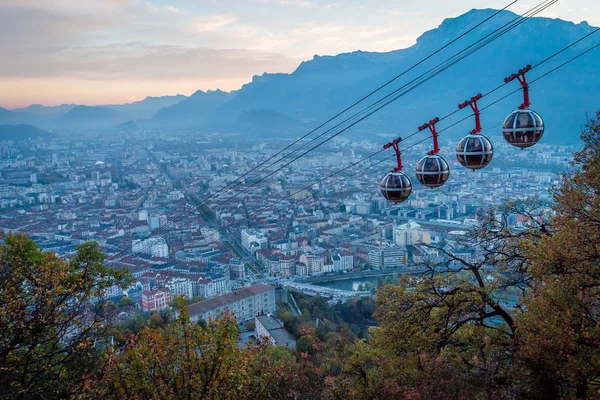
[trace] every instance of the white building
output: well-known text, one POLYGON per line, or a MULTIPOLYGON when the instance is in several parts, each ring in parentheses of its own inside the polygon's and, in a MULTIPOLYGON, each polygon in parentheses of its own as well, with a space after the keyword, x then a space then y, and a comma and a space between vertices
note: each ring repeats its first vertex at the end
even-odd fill
POLYGON ((160 217, 158 216, 151 216, 147 218, 148 225, 150 230, 154 230, 159 229, 161 225, 160 222, 160 217))
POLYGON ((182 296, 189 299, 193 298, 193 289, 192 282, 186 278, 178 277, 171 277, 166 283, 166 287, 168 287, 173 297, 174 296, 182 296))
POLYGON ((347 271, 353 268, 354 261, 353 257, 350 253, 342 252, 332 257, 333 261, 333 268, 334 272, 338 272, 347 271))
POLYGON ((230 270, 230 274, 232 279, 240 279, 245 277, 246 275, 245 269, 245 265, 240 258, 232 258, 229 262, 230 270))
POLYGON ((408 223, 400 225, 394 228, 394 242, 399 246, 405 246, 419 244, 430 244, 431 240, 430 233, 426 230, 422 229, 422 227, 418 224, 413 221, 409 221, 408 223))
POLYGON ((321 256, 309 254, 302 254, 299 259, 299 262, 307 266, 306 276, 307 275, 322 273, 323 271, 324 260, 321 256))
POLYGON ((243 229, 241 232, 241 242, 243 247, 248 251, 253 254, 257 251, 255 250, 266 249, 268 246, 268 240, 264 234, 254 229, 243 229))
POLYGON ((407 252, 405 247, 397 246, 393 246, 391 247, 386 247, 375 250, 371 250, 368 254, 368 264, 375 269, 381 269, 396 268, 402 265, 405 265, 407 260, 407 252))
POLYGON ((285 277, 296 275, 296 259, 293 257, 289 257, 281 256, 279 261, 280 265, 280 274, 283 276, 287 276, 285 277))
POLYGON ((292 349, 296 349, 296 342, 286 329, 285 329, 282 321, 278 318, 269 314, 255 317, 255 329, 256 337, 266 340, 272 345, 282 345, 292 349))
POLYGON ((168 258, 169 254, 169 247, 164 238, 160 237, 156 237, 143 240, 134 240, 132 243, 132 252, 135 254, 141 253, 148 254, 152 255, 153 257, 164 258, 168 258))
POLYGON ((147 221, 148 219, 148 210, 142 210, 138 212, 138 220, 141 221, 147 221))
POLYGON ((104 299, 108 299, 120 296, 122 296, 124 292, 120 285, 112 285, 105 290, 104 295, 104 299))
POLYGON ((210 286, 208 290, 215 296, 219 296, 228 292, 229 292, 230 280, 228 276, 217 274, 215 274, 210 276, 211 281, 209 285, 210 286))

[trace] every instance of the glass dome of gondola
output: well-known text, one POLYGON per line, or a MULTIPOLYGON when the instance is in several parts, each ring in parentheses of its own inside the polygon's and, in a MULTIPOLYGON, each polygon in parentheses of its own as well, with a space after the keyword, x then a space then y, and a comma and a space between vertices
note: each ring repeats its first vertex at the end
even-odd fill
POLYGON ((493 147, 490 141, 485 136, 478 134, 467 134, 458 144, 456 148, 456 154, 458 162, 465 167, 469 169, 476 170, 484 168, 491 162, 493 155, 493 147))
POLYGON ((544 131, 544 123, 539 114, 532 110, 528 109, 518 109, 510 114, 505 120, 502 127, 503 136, 508 143, 519 148, 527 148, 533 146, 542 138, 544 131))
POLYGON ((400 138, 398 138, 384 145, 384 149, 393 148, 396 157, 397 165, 392 172, 386 175, 381 182, 381 190, 382 194, 387 200, 397 204, 405 201, 410 197, 412 190, 412 184, 407 175, 401 172, 403 168, 401 157, 401 152, 399 146, 400 138))
POLYGON ((410 196, 412 192, 412 184, 408 176, 401 172, 391 172, 382 179, 381 186, 381 191, 384 198, 394 203, 400 203, 406 201, 410 196))
POLYGON ((442 157, 436 154, 432 155, 428 155, 422 158, 416 165, 416 176, 419 182, 425 186, 432 188, 436 188, 441 186, 448 180, 450 173, 450 169, 446 160, 442 157))

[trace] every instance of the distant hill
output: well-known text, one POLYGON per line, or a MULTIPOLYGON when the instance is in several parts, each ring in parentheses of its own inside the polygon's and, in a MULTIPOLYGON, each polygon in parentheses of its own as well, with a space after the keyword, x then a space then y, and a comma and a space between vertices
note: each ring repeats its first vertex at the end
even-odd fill
POLYGON ((0 107, 0 124, 7 124, 11 125, 24 124, 34 124, 40 121, 35 115, 28 112, 23 112, 11 111, 0 107))
POLYGON ((120 124, 115 128, 120 132, 133 132, 139 129, 139 126, 132 120, 120 124))
POLYGON ((167 125, 173 127, 206 126, 210 123, 213 118, 215 111, 224 104, 235 97, 235 93, 230 93, 219 90, 206 92, 198 90, 188 98, 174 105, 160 109, 152 119, 152 123, 156 125, 167 125))
POLYGON ((23 108, 12 110, 15 112, 26 112, 37 116, 46 117, 60 117, 67 113, 77 106, 76 104, 64 104, 57 106, 44 106, 40 104, 34 104, 23 108))
POLYGON ((187 98, 186 96, 180 94, 173 96, 168 96, 154 97, 148 96, 143 100, 131 103, 120 105, 110 105, 106 106, 126 115, 127 118, 133 120, 147 119, 151 118, 161 109, 165 107, 169 107, 179 103, 187 98))
POLYGON ((120 112, 108 107, 102 106, 76 106, 62 117, 61 125, 68 127, 82 129, 104 127, 115 125, 123 121, 126 117, 120 112))
POLYGON ((54 129, 66 128, 83 129, 91 127, 108 127, 131 120, 148 119, 155 115, 157 111, 164 107, 168 107, 186 99, 184 95, 179 94, 174 96, 148 97, 140 101, 120 105, 90 106, 71 104, 65 104, 57 106, 46 106, 35 104, 22 108, 13 110, 0 109, 0 123, 27 123, 54 129))
POLYGON ((34 126, 21 124, 23 125, 0 125, 0 141, 12 140, 16 141, 30 139, 52 135, 49 131, 42 130, 34 126))

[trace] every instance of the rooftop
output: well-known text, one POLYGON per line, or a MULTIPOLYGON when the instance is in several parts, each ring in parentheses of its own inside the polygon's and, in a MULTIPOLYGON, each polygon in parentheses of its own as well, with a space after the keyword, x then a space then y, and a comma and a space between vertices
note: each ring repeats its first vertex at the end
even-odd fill
POLYGON ((273 286, 262 284, 257 284, 252 286, 245 288, 223 295, 202 301, 189 305, 188 310, 190 316, 201 314, 214 309, 234 302, 251 296, 272 290, 274 290, 273 286))

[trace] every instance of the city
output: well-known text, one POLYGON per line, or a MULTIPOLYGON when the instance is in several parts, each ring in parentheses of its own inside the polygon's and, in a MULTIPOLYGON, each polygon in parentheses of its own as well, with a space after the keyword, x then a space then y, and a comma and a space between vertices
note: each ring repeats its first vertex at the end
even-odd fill
MULTIPOLYGON (((209 299, 262 282, 341 300, 366 293, 328 288, 324 277, 320 285, 302 284, 304 278, 323 275, 351 280, 371 270, 390 275, 427 261, 440 261, 440 254, 425 245, 439 245, 468 259, 473 249, 461 248, 460 237, 476 222, 476 210, 533 195, 549 202, 549 189, 560 180, 560 171, 566 170, 573 146, 539 144, 534 160, 528 150, 519 151, 495 137, 495 159, 489 169, 474 172, 462 168, 448 155, 452 176, 444 187, 437 189, 415 186, 411 199, 399 207, 384 200, 377 185, 391 164, 369 161, 374 168, 362 165, 331 178, 324 178, 361 159, 360 153, 375 151, 380 145, 377 141, 341 138, 268 177, 279 165, 266 170, 271 157, 286 141, 274 140, 255 145, 232 134, 228 139, 174 132, 116 132, 97 134, 93 132, 77 136, 54 134, 51 138, 3 143, 0 188, 0 230, 5 233, 24 232, 44 249, 68 257, 83 241, 97 241, 105 252, 110 266, 127 268, 137 280, 129 290, 115 287, 104 296, 115 300, 126 294, 137 304, 140 311, 153 311, 166 307, 174 296, 209 299), (154 301, 158 290, 165 300, 154 301), (235 180, 247 173, 245 181, 235 180)), ((405 164, 408 171, 428 149, 428 142, 408 151, 405 164)), ((509 225, 518 226, 522 218, 512 214, 509 225)), ((442 140, 442 147, 453 149, 451 140, 442 140)))

